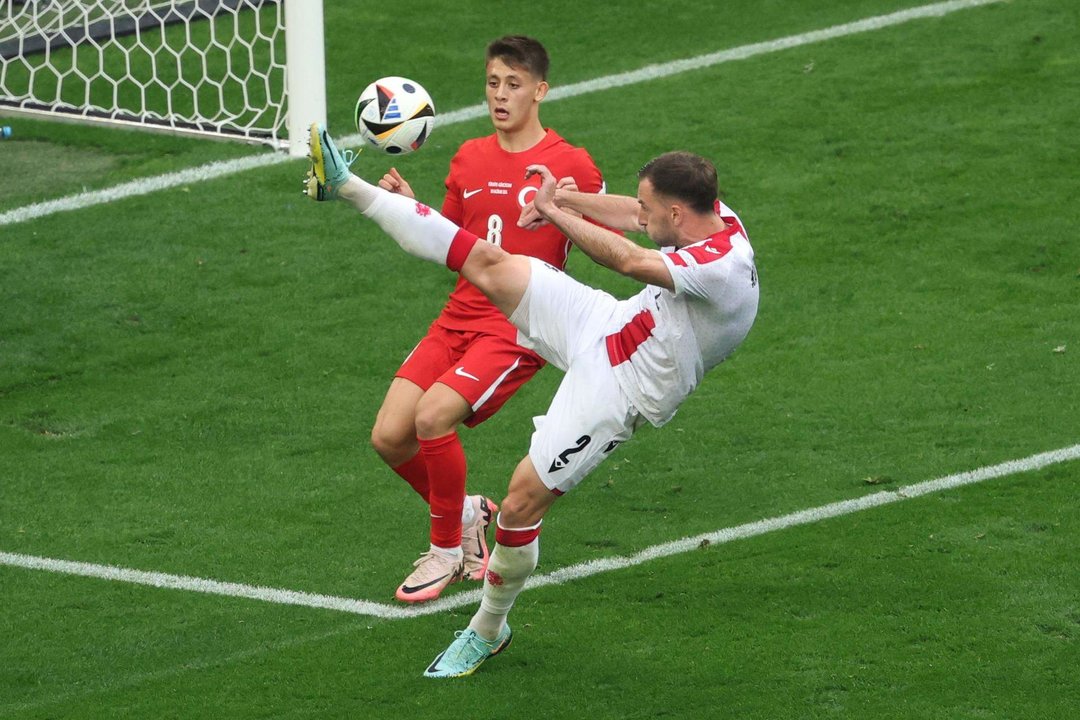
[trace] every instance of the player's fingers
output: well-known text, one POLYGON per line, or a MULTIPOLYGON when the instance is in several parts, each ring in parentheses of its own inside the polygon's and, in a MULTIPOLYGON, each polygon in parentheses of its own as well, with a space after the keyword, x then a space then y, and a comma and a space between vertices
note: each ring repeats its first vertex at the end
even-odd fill
POLYGON ((577 191, 578 187, 575 180, 571 175, 558 180, 556 184, 556 189, 564 189, 572 191, 577 191))
POLYGON ((523 206, 519 214, 519 218, 517 223, 519 227, 527 228, 539 218, 539 214, 532 202, 530 202, 523 206))
POLYGON ((384 175, 384 177, 379 180, 378 184, 383 189, 392 192, 397 192, 398 184, 393 178, 388 175, 384 175))
POLYGON ((523 207, 519 215, 518 226, 529 231, 533 231, 548 223, 540 214, 538 210, 532 202, 523 207))
POLYGON ((539 164, 527 165, 525 177, 528 178, 534 175, 540 175, 542 181, 545 182, 555 179, 550 170, 546 166, 539 164))
POLYGON ((411 199, 415 199, 415 194, 409 184, 398 171, 395 167, 392 167, 387 175, 395 181, 396 185, 396 192, 411 199))

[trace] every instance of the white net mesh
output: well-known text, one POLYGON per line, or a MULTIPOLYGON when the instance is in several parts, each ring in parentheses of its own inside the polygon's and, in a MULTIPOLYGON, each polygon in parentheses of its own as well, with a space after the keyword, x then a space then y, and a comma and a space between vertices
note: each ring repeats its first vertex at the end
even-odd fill
POLYGON ((0 108, 34 113, 74 115, 91 120, 142 124, 180 131, 239 137, 280 145, 286 116, 284 11, 282 1, 269 0, 0 0, 0 108))

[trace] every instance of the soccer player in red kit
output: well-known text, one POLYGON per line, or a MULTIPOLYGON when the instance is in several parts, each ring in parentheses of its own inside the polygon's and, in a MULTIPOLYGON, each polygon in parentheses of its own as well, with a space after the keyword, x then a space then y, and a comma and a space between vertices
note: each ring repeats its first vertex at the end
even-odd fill
MULTIPOLYGON (((498 507, 483 495, 466 496, 466 458, 456 429, 462 423, 472 428, 492 415, 545 364, 538 354, 519 345, 516 330, 477 288, 460 276, 444 309, 396 373, 378 413, 372 433, 372 443, 379 456, 423 497, 430 507, 430 544, 395 593, 405 603, 435 600, 446 586, 461 579, 483 580, 489 557, 485 531, 498 507)), ((547 93, 548 54, 540 42, 524 36, 506 36, 489 44, 486 54, 486 99, 494 134, 465 142, 451 161, 441 214, 475 235, 511 253, 532 256, 563 269, 571 243, 553 225, 518 227, 517 220, 540 186, 540 178, 525 179, 527 166, 541 163, 551 169, 563 186, 589 193, 603 192, 603 177, 586 151, 570 144, 539 121, 539 105, 547 93)), ((378 183, 384 189, 413 198, 413 190, 394 168, 378 183)))

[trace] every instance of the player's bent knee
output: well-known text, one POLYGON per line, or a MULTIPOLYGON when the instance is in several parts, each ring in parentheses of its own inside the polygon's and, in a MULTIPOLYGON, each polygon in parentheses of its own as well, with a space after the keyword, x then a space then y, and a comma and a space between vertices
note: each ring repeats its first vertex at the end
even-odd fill
POLYGON ((444 413, 437 409, 425 411, 418 411, 416 418, 416 433, 419 438, 432 439, 441 437, 450 433, 456 429, 457 423, 457 418, 448 418, 444 413))
POLYGON ((500 507, 499 523, 502 527, 511 529, 531 527, 540 522, 555 498, 540 498, 528 493, 515 492, 512 488, 500 507))
POLYGON ((415 426, 416 437, 430 439, 442 437, 456 430, 458 425, 466 419, 471 412, 471 408, 466 401, 455 394, 454 400, 432 399, 432 395, 428 394, 423 397, 416 407, 415 426))
POLYGON ((527 285, 531 271, 530 260, 526 256, 513 255, 504 253, 491 266, 488 271, 491 285, 501 294, 520 294, 527 285))
POLYGON ((502 503, 499 518, 500 525, 505 528, 521 528, 532 527, 541 521, 546 512, 558 497, 545 486, 539 477, 529 456, 525 456, 515 469, 505 498, 502 503))
POLYGON ((495 246, 491 246, 472 254, 463 272, 466 278, 477 287, 506 315, 510 315, 522 296, 528 284, 531 269, 528 258, 524 256, 512 255, 495 246))
POLYGON ((498 521, 500 526, 509 529, 529 527, 535 524, 538 520, 530 521, 532 513, 528 503, 523 501, 517 496, 510 494, 505 497, 500 506, 498 521))
POLYGON ((418 444, 415 437, 405 437, 398 433, 393 432, 383 425, 376 423, 372 430, 370 440, 372 446, 376 453, 391 467, 396 467, 409 460, 418 450, 418 444))

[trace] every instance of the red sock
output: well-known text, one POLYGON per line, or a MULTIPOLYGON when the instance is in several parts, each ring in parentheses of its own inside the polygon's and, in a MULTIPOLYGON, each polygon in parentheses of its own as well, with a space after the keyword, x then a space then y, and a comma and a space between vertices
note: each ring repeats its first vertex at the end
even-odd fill
POLYGON ((422 453, 419 452, 408 461, 392 469, 401 477, 423 498, 426 503, 430 504, 429 495, 429 481, 426 462, 422 453))
POLYGON ((526 546, 537 539, 541 531, 541 524, 539 523, 535 526, 530 528, 516 529, 504 528, 500 525, 497 525, 496 532, 496 542, 500 545, 513 548, 526 546))
POLYGON ((456 431, 445 436, 430 440, 420 439, 420 455, 424 458, 428 470, 429 486, 429 503, 431 507, 431 543, 437 547, 458 548, 461 543, 461 515, 465 497, 466 475, 466 461, 463 448, 456 431))

